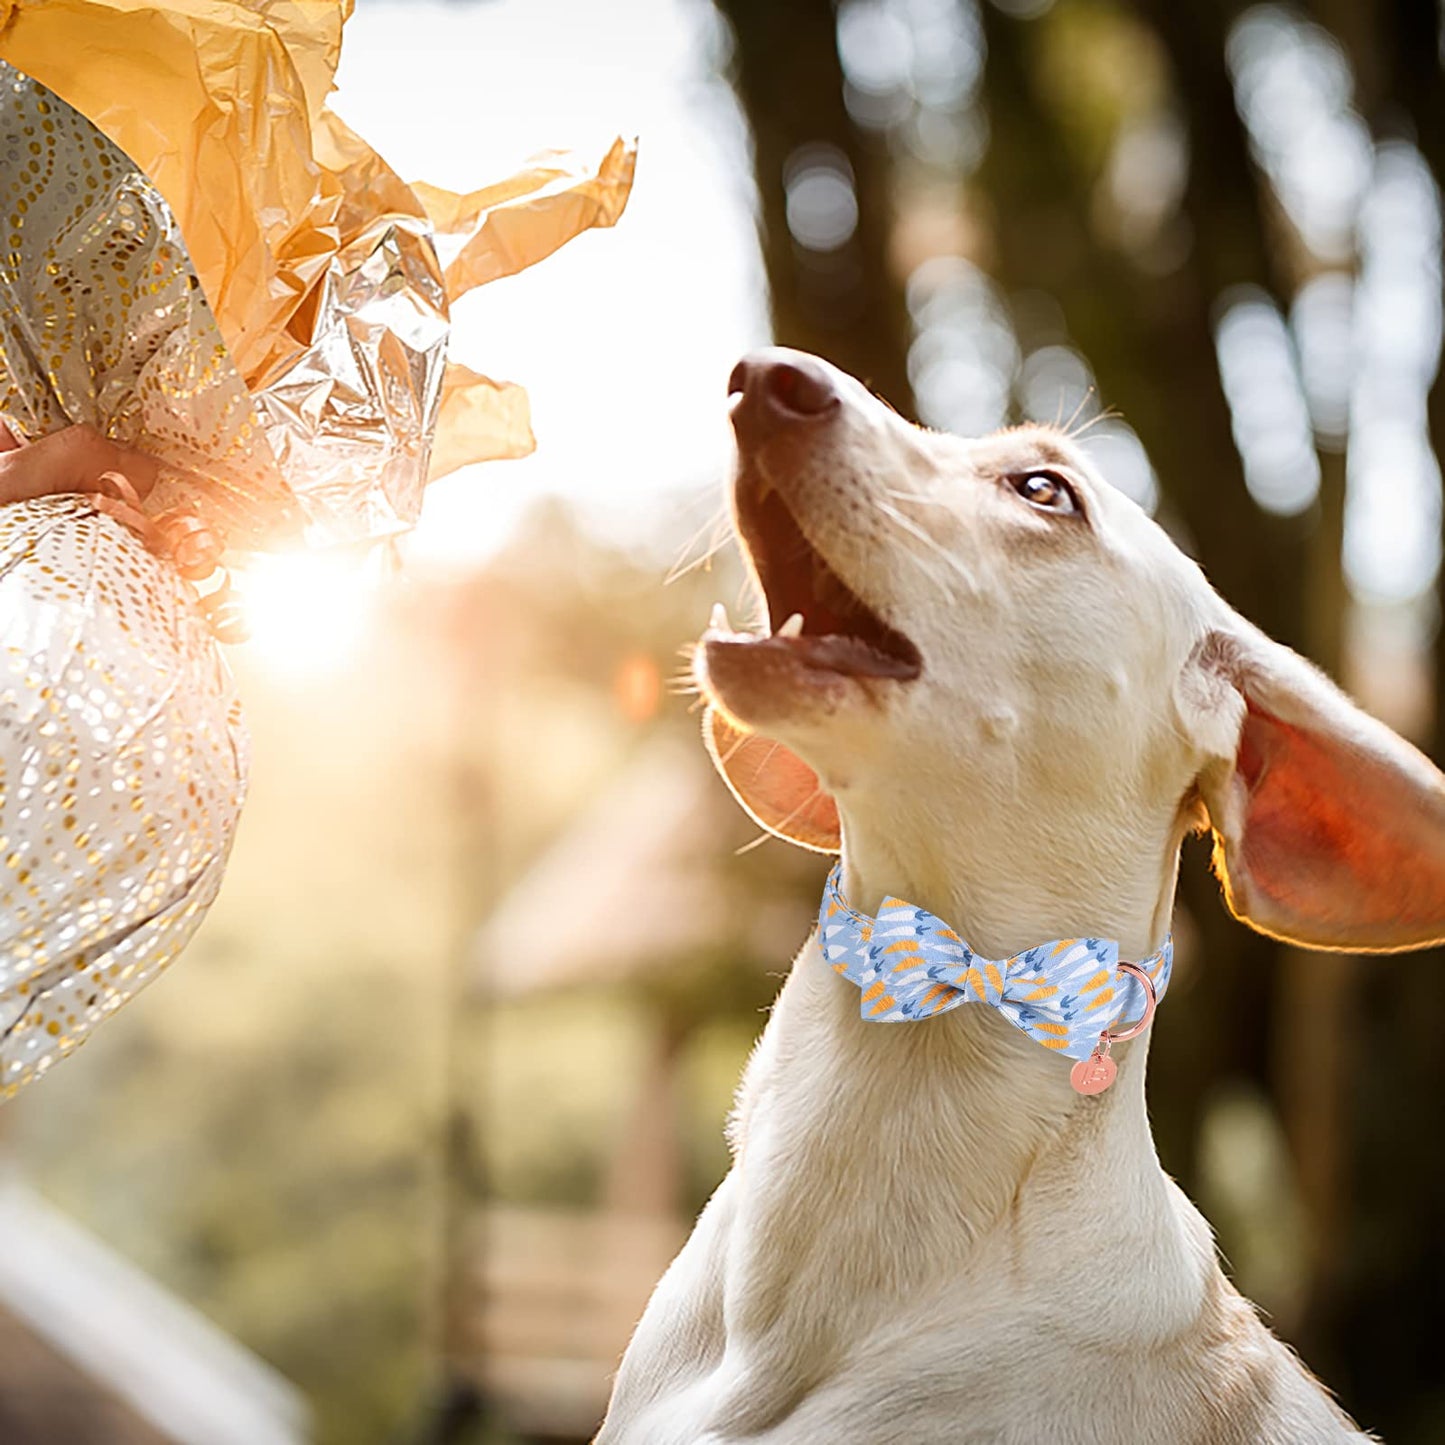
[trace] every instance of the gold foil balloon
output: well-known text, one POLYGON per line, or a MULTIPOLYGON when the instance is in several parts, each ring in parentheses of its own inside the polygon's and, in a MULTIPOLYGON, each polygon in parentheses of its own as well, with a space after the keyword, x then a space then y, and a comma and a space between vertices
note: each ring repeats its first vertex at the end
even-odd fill
MULTIPOLYGON (((228 671, 191 585, 133 531, 76 495, 0 505, 0 1092, 7 1096, 53 1064, 180 953, 216 894, 245 787, 245 733, 228 671)), ((163 470, 145 505, 181 533, 255 546, 298 533, 302 515, 279 473, 246 387, 233 367, 165 202, 122 153, 76 112, 34 82, 0 63, 0 213, 8 229, 0 276, 0 412, 20 435, 35 438, 78 422, 154 455, 163 470)))
POLYGON ((151 980, 181 951, 216 895, 245 788, 246 737, 228 669, 185 581, 121 524, 95 512, 79 497, 64 496, 0 506, 0 1030, 0 1093, 8 1096, 81 1042, 93 1026, 151 980))
POLYGON ((217 893, 246 784, 246 744, 240 709, 216 639, 238 637, 245 626, 227 584, 206 586, 201 573, 235 552, 389 536, 416 520, 427 477, 479 459, 521 454, 532 446, 524 392, 448 362, 449 303, 467 289, 541 259, 587 226, 613 224, 630 193, 635 148, 619 141, 595 168, 552 153, 505 182, 465 195, 406 185, 324 105, 350 3, 275 6, 274 0, 55 0, 0 3, 0 419, 29 441, 81 422, 158 460, 160 477, 143 502, 64 496, 0 505, 0 1096, 42 1073, 179 954, 217 893), (433 225, 460 239, 458 258, 444 274, 432 243, 433 225), (115 66, 73 63, 99 44, 115 66))

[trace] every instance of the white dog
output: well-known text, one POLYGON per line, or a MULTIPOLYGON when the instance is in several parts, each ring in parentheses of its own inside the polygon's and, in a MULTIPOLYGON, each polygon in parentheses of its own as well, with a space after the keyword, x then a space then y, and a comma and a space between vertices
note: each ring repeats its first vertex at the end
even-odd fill
MULTIPOLYGON (((1118 941, 1124 961, 1150 956, 1168 934, 1181 839, 1210 825, 1230 907, 1257 928, 1312 947, 1391 951, 1445 935, 1445 780, 1424 758, 1226 606, 1191 562, 1057 430, 1028 426, 971 441, 911 427, 850 378, 812 357, 773 349, 748 357, 735 372, 736 523, 767 601, 772 635, 737 635, 715 620, 696 655, 716 759, 741 801, 766 826, 809 847, 841 852, 843 894, 867 914, 893 894, 948 920, 982 956, 999 960, 1044 941, 1087 935, 1118 941)), ((1094 1098, 1073 1091, 1068 1064, 984 1006, 888 1025, 861 1018, 859 992, 822 960, 816 933, 798 956, 740 1089, 732 1168, 654 1295, 623 1361, 598 1445, 962 1445, 1300 1445, 1365 1439, 1222 1275, 1207 1224, 1159 1168, 1144 1111, 1146 1037, 1117 1049, 1118 1082, 1094 1098)))

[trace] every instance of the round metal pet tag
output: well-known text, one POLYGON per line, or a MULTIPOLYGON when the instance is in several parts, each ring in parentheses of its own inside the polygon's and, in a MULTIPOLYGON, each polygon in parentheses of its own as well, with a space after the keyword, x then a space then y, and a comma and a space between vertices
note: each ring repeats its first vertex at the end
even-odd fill
POLYGON ((1097 1095, 1107 1090, 1115 1080, 1117 1073, 1117 1065, 1107 1052, 1097 1050, 1087 1058, 1077 1061, 1072 1068, 1070 1076, 1072 1087, 1081 1095, 1097 1095))

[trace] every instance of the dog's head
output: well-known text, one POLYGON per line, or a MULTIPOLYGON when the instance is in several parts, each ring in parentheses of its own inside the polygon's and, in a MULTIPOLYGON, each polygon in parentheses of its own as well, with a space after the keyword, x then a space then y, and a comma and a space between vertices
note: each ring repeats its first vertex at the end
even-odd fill
POLYGON ((1312 946, 1378 950, 1415 946, 1445 936, 1445 779, 1413 749, 1355 707, 1317 672, 1232 612, 1158 526, 1096 473, 1083 451, 1058 429, 1028 426, 970 440, 912 427, 852 379, 816 358, 775 348, 748 356, 730 382, 739 461, 734 496, 736 527, 767 605, 768 630, 758 637, 710 626, 696 655, 714 757, 739 799, 765 827, 806 846, 834 852, 842 835, 886 834, 922 850, 962 831, 970 846, 1015 850, 1022 865, 1109 875, 1111 855, 1156 839, 1171 853, 1187 826, 1212 823, 1230 905, 1253 925, 1312 946))

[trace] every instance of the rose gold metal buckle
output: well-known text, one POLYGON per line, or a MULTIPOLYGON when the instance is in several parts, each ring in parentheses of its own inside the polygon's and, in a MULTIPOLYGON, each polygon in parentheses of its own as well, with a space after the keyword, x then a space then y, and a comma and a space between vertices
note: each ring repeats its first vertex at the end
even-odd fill
POLYGON ((1137 1037, 1152 1021, 1157 1005, 1157 995, 1152 981, 1144 970, 1135 964, 1122 962, 1117 966, 1120 972, 1129 974, 1138 980, 1145 992, 1145 1010, 1134 1024, 1120 1030, 1104 1030, 1092 1053, 1086 1058, 1076 1062, 1071 1070, 1070 1081, 1076 1092, 1087 1096, 1100 1094, 1111 1086, 1117 1075, 1117 1064, 1110 1056, 1111 1045, 1137 1037))

